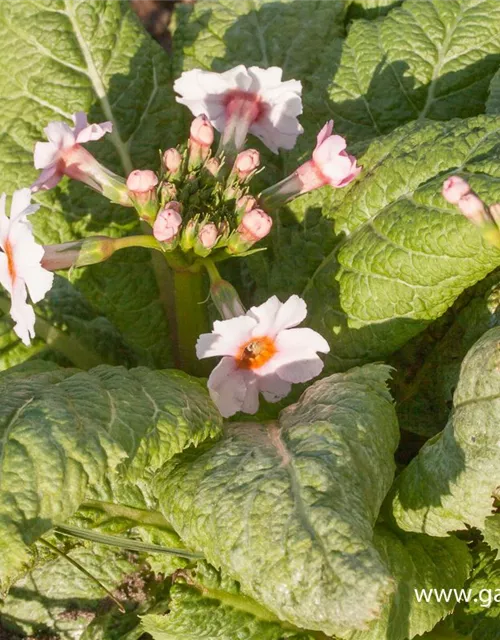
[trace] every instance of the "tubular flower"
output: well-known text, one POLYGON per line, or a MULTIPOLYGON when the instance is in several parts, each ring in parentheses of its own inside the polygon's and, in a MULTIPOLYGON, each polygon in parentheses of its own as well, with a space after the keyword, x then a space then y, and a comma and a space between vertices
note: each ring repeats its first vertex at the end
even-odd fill
POLYGON ((307 310, 306 304, 300 297, 293 295, 283 304, 275 295, 260 306, 251 308, 245 315, 214 323, 214 332, 199 336, 196 348, 198 358, 224 356, 209 376, 208 385, 210 395, 224 417, 228 417, 240 411, 253 415, 258 409, 260 392, 268 402, 277 402, 290 392, 292 383, 306 382, 316 376, 323 370, 323 362, 316 352, 329 353, 329 345, 321 335, 309 328, 294 328, 305 319, 307 310))
POLYGON ((0 200, 0 283, 11 296, 11 305, 10 314, 15 323, 14 330, 25 345, 29 345, 31 340, 34 336, 35 314, 33 308, 27 302, 28 292, 33 303, 41 301, 52 286, 54 275, 42 267, 41 262, 44 256, 44 248, 36 243, 27 216, 37 211, 40 206, 30 204, 31 192, 28 187, 14 192, 12 199, 10 218, 5 213, 6 195, 2 193, 0 200))
POLYGON ((302 113, 301 82, 294 80, 282 81, 282 71, 279 67, 261 68, 240 65, 223 73, 218 73, 197 69, 185 72, 174 82, 174 89, 180 96, 176 101, 187 106, 195 116, 206 115, 218 132, 224 132, 222 143, 224 147, 231 146, 237 151, 243 147, 248 131, 263 141, 268 148, 277 153, 279 148, 292 149, 298 136, 303 130, 296 117, 302 113))

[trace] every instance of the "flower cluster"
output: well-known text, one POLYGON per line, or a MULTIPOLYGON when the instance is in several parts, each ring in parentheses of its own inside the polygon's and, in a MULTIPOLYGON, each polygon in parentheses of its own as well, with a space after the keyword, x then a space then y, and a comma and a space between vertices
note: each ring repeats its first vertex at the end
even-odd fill
POLYGON ((110 257, 117 250, 132 246, 148 247, 162 253, 173 270, 194 271, 205 268, 210 277, 212 298, 224 319, 215 323, 213 333, 201 335, 195 347, 198 358, 223 356, 209 379, 209 391, 225 417, 239 411, 257 412, 259 392, 272 403, 288 394, 292 383, 305 381, 320 374, 323 364, 317 353, 327 353, 329 348, 323 337, 308 328, 294 328, 306 318, 306 303, 295 295, 283 304, 274 296, 265 303, 246 312, 233 286, 221 279, 214 264, 229 258, 247 256, 272 229, 274 209, 294 198, 325 185, 344 187, 361 172, 354 157, 346 153, 346 140, 333 132, 333 121, 324 124, 310 158, 281 182, 257 194, 253 189, 255 175, 263 170, 261 155, 256 148, 244 148, 248 134, 254 135, 274 153, 293 148, 303 130, 297 118, 302 114, 301 83, 295 80, 282 80, 282 70, 276 67, 265 69, 240 65, 221 74, 197 69, 183 73, 174 84, 178 102, 188 107, 194 116, 186 143, 163 151, 160 170, 135 169, 125 179, 105 168, 83 145, 107 135, 114 136, 112 123, 89 124, 83 111, 73 115, 73 127, 64 122, 52 122, 44 129, 48 141, 35 144, 34 165, 42 171, 30 189, 17 190, 12 199, 10 219, 5 214, 5 194, 0 202, 0 283, 11 294, 14 329, 26 345, 35 334, 35 312, 27 301, 28 292, 33 304, 41 300, 52 286, 53 270, 98 263, 110 257), (115 203, 135 208, 148 233, 124 238, 87 238, 76 242, 45 247, 37 246, 27 217, 39 207, 30 203, 30 194, 55 187, 64 176, 82 182, 115 203), (220 133, 216 147, 216 131, 220 133))

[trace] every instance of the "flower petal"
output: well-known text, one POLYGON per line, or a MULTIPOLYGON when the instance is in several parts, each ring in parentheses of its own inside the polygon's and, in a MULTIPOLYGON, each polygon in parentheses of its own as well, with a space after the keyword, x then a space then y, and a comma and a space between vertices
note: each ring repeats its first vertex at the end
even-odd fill
POLYGON ((296 360, 276 367, 276 374, 283 380, 292 383, 300 383, 305 382, 319 375, 324 367, 324 363, 316 353, 312 351, 309 352, 306 351, 296 354, 296 360))
POLYGON ((280 308, 276 317, 273 329, 274 329, 275 335, 284 330, 299 324, 306 318, 307 312, 307 305, 303 299, 296 295, 292 295, 280 308))
POLYGON ((235 359, 225 356, 213 370, 208 381, 208 387, 211 398, 218 408, 223 417, 230 417, 242 409, 245 399, 247 391, 243 372, 237 369, 235 359))
POLYGON ((260 390, 267 401, 273 403, 277 402, 290 393, 291 389, 291 384, 288 382, 281 379, 278 375, 271 374, 269 375, 258 378, 258 385, 260 390))
POLYGON ((35 144, 34 155, 34 165, 36 169, 43 169, 50 166, 57 161, 59 154, 59 148, 51 142, 38 142, 35 144))
POLYGON ((334 122, 333 120, 329 120, 323 127, 317 135, 316 151, 326 139, 331 136, 332 132, 333 132, 334 122))
POLYGON ((248 414, 254 414, 258 411, 259 405, 259 387, 258 382, 255 376, 251 374, 251 372, 246 371, 241 373, 244 375, 241 375, 246 388, 246 392, 241 411, 248 414))
POLYGON ((33 308, 26 302, 27 298, 27 293, 25 285, 22 279, 17 279, 11 294, 11 305, 10 314, 15 323, 14 328, 15 332, 26 346, 30 346, 31 339, 35 337, 34 327, 36 318, 33 308))
POLYGON ((12 290, 12 281, 8 266, 8 259, 6 254, 0 251, 0 285, 10 294, 12 290))
POLYGON ((42 170, 39 176, 31 186, 32 193, 35 193, 41 190, 48 190, 54 187, 59 183, 63 176, 63 174, 59 172, 56 165, 50 165, 42 170))
POLYGON ((237 354, 240 346, 250 339, 252 334, 252 330, 256 324, 256 320, 247 315, 245 316, 240 316, 227 320, 214 322, 214 331, 209 334, 202 334, 198 339, 196 346, 196 352, 199 359, 216 356, 233 356, 237 354))
POLYGON ((61 150, 73 146, 76 140, 73 130, 65 122, 56 121, 50 122, 44 130, 48 139, 57 149, 61 150))
POLYGON ((113 126, 111 121, 107 121, 102 123, 94 123, 89 125, 83 129, 77 134, 76 139, 76 143, 82 144, 91 141, 95 141, 100 139, 107 133, 112 133, 113 126))
POLYGON ((16 221, 20 221, 27 216, 36 212, 41 206, 36 204, 31 204, 31 197, 32 193, 30 188, 24 188, 15 191, 12 197, 10 216, 10 220, 11 224, 16 221))
POLYGON ((262 335, 270 335, 273 326, 275 322, 276 316, 282 305, 277 296, 273 296, 262 304, 258 306, 251 307, 247 313, 247 315, 255 319, 257 323, 252 333, 253 336, 262 335))
POLYGON ((330 347, 327 341, 317 332, 309 328, 294 328, 281 331, 276 338, 275 342, 278 352, 289 352, 311 351, 325 353, 329 353, 330 347))

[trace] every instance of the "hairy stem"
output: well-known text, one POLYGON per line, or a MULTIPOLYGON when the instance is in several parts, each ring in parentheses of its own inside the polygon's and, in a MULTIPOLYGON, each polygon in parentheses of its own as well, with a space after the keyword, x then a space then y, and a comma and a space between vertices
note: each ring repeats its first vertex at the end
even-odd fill
POLYGON ((145 543, 133 539, 129 539, 121 536, 98 533, 94 531, 66 525, 56 525, 56 531, 62 534, 106 545, 140 552, 161 553, 183 557, 192 560, 198 560, 204 558, 203 554, 189 551, 185 549, 164 547, 160 545, 145 543))
POLYGON ((135 522, 142 525, 150 525, 166 529, 173 530, 171 526, 161 513, 130 507, 125 505, 95 500, 89 500, 80 505, 85 508, 97 509, 113 517, 121 517, 135 522))

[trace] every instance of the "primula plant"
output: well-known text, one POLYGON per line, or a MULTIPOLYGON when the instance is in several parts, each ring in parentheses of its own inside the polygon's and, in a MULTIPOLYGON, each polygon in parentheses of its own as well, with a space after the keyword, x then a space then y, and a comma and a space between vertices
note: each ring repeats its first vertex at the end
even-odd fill
POLYGON ((0 635, 68 640, 412 640, 495 640, 500 637, 500 52, 500 3, 496 0, 265 0, 179 4, 172 23, 172 51, 167 54, 144 30, 127 2, 119 0, 19 0, 0 3, 1 93, 0 148, 0 635))

